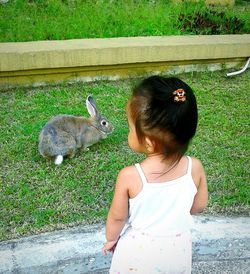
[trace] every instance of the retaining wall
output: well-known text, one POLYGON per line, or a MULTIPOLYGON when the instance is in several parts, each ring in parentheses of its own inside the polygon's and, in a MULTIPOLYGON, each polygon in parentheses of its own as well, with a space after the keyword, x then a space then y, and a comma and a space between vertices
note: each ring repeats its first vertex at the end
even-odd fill
POLYGON ((53 41, 22 42, 12 43, 0 43, 0 88, 6 88, 18 85, 42 85, 50 83, 55 83, 63 81, 91 81, 101 79, 117 79, 155 73, 163 73, 202 70, 214 70, 224 68, 228 68, 241 65, 250 55, 250 34, 242 35, 218 35, 151 37, 117 38, 103 39, 81 39, 75 40, 53 41))

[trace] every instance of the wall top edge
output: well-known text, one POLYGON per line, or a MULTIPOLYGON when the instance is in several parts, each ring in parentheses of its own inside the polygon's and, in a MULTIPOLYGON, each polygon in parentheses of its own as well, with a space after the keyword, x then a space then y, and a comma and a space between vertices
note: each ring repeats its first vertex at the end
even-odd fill
POLYGON ((0 43, 0 53, 22 52, 41 51, 66 50, 89 49, 96 49, 132 47, 171 46, 196 45, 215 45, 236 44, 238 45, 243 44, 250 44, 250 34, 235 34, 231 35, 198 35, 176 36, 160 36, 138 37, 131 37, 109 38, 100 38, 61 40, 42 41, 22 42, 6 42, 0 43))

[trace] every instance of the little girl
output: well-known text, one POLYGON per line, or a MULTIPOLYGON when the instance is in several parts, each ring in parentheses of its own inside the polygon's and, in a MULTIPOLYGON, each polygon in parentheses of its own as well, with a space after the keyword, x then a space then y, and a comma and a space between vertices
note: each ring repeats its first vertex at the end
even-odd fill
POLYGON ((114 252, 110 269, 110 273, 122 274, 133 273, 149 274, 160 273, 170 274, 191 273, 192 245, 190 230, 192 223, 191 214, 200 212, 205 208, 208 198, 206 179, 203 167, 199 160, 185 155, 190 141, 195 134, 197 125, 197 109, 196 100, 192 90, 187 84, 176 78, 168 78, 153 76, 142 81, 134 90, 132 96, 127 105, 127 113, 129 129, 128 144, 133 151, 145 154, 145 159, 142 163, 127 167, 120 171, 117 180, 113 200, 108 214, 106 226, 106 242, 102 250, 104 255, 108 251, 114 252))

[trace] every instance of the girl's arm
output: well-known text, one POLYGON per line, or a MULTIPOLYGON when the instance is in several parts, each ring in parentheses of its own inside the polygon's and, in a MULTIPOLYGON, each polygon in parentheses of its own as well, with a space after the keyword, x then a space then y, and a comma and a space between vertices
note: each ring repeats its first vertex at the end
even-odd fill
POLYGON ((208 200, 208 196, 207 183, 204 169, 202 165, 198 159, 193 158, 193 162, 192 175, 193 178, 197 188, 197 192, 194 198, 193 204, 191 209, 190 212, 192 214, 198 213, 202 212, 205 207, 206 207, 208 200))
POLYGON ((113 251, 114 247, 118 240, 121 232, 125 224, 128 217, 128 198, 129 200, 128 191, 127 175, 126 168, 120 171, 117 179, 115 189, 113 200, 108 214, 106 225, 106 238, 107 242, 104 245, 102 250, 104 255, 106 254, 106 251, 113 251))

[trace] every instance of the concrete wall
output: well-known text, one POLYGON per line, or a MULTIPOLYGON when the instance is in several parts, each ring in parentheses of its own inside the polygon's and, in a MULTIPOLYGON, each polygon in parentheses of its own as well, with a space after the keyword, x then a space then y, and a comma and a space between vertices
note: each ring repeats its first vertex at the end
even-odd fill
POLYGON ((103 39, 83 39, 77 40, 55 41, 22 42, 14 43, 0 43, 0 87, 4 88, 19 84, 28 85, 40 85, 64 81, 79 81, 77 80, 90 81, 100 79, 117 79, 153 73, 162 73, 212 69, 219 69, 229 67, 238 66, 244 62, 246 58, 250 56, 250 35, 246 34, 242 35, 184 36, 152 37, 117 38, 103 39))

